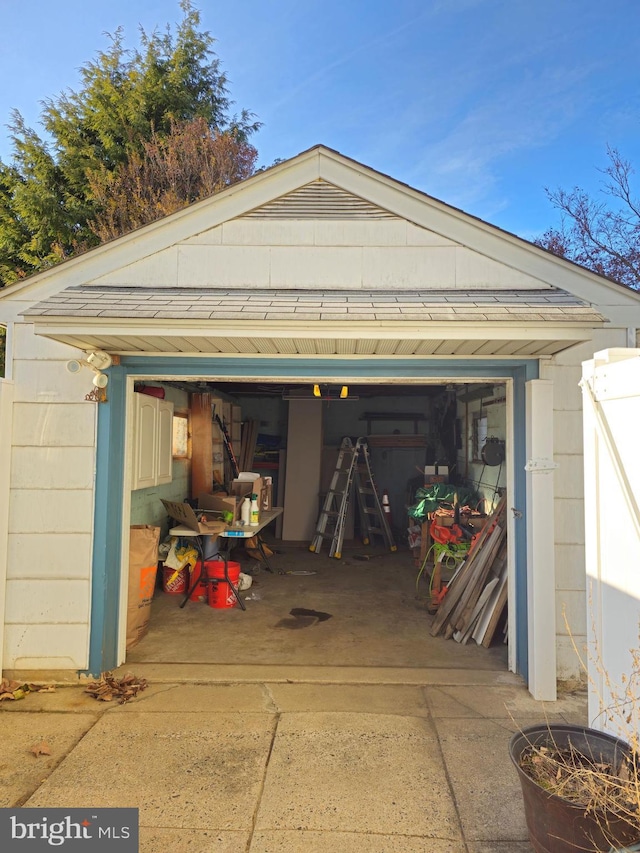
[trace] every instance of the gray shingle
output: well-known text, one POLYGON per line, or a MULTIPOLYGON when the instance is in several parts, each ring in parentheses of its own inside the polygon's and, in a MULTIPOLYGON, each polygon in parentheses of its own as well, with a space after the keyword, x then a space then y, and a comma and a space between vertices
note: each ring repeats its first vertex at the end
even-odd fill
POLYGON ((518 322, 601 320, 599 315, 589 304, 559 289, 519 290, 472 289, 406 290, 391 288, 384 290, 327 290, 263 289, 255 291, 205 287, 187 288, 109 287, 88 285, 74 286, 43 301, 24 312, 28 316, 92 317, 167 319, 231 319, 258 320, 291 318, 325 322, 375 319, 438 320, 518 322))

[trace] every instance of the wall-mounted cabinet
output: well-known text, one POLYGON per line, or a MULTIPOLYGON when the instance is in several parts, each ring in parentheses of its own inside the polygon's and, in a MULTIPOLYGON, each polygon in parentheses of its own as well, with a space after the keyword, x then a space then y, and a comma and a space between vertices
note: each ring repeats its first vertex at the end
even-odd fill
POLYGON ((132 489, 137 490, 172 482, 172 442, 173 402, 140 393, 135 393, 133 480, 132 489))

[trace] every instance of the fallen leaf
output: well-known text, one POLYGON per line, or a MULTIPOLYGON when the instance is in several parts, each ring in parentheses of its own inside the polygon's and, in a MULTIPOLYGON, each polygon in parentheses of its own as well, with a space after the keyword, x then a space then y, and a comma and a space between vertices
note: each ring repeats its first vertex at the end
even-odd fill
POLYGON ((104 701, 110 701, 115 697, 119 698, 120 705, 136 696, 139 691, 145 689, 148 685, 145 679, 137 677, 130 673, 119 679, 110 672, 104 673, 99 681, 89 683, 85 691, 99 700, 104 701))
POLYGON ((5 679, 0 682, 0 699, 22 699, 30 692, 30 688, 28 684, 21 684, 16 681, 5 679))
POLYGON ((51 750, 48 744, 43 740, 41 742, 31 747, 31 752, 37 757, 41 755, 51 755, 51 750))
POLYGON ((37 692, 42 693, 47 693, 56 692, 56 688, 55 685, 47 685, 49 686, 45 686, 38 688, 37 687, 37 692))

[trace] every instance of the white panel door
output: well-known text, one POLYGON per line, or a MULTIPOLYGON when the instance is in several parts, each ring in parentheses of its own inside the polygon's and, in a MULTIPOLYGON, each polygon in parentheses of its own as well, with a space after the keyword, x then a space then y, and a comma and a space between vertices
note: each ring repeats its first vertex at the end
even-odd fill
POLYGON ((157 470, 156 483, 159 485, 172 482, 172 474, 173 456, 172 452, 173 436, 173 414, 174 408, 173 403, 165 400, 158 400, 157 433, 157 470))
POLYGON ((145 488, 156 484, 157 432, 158 402, 156 398, 140 393, 135 393, 136 404, 133 485, 134 490, 145 488))

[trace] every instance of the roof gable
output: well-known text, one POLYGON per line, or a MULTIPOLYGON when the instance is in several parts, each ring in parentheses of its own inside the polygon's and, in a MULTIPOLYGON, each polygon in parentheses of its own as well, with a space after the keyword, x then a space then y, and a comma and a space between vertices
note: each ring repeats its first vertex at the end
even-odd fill
MULTIPOLYGON (((199 286, 187 272, 181 282, 179 274, 181 258, 198 255, 194 247, 220 247, 218 268, 247 262, 246 242, 236 241, 241 250, 234 253, 232 234, 251 226, 268 234, 268 226, 289 226, 293 243, 313 250, 307 253, 310 265, 318 262, 316 232, 311 242, 309 225, 314 225, 317 232, 339 223, 352 228, 349 245, 327 242, 334 267, 343 273, 361 249, 381 244, 401 251, 386 252, 386 260, 369 251, 369 264, 372 272, 389 267, 379 286, 414 287, 431 265, 435 287, 559 287, 593 304, 619 309, 640 307, 640 295, 552 255, 527 242, 374 171, 320 145, 228 189, 9 288, 0 297, 33 303, 71 286, 110 282, 131 284, 131 274, 140 286, 199 286), (457 277, 456 269, 477 270, 484 267, 477 281, 457 277), (394 281, 399 261, 410 271, 394 281), (123 283, 122 270, 129 271, 123 283)), ((254 255, 248 279, 237 286, 313 287, 309 281, 289 281, 269 272, 269 282, 256 282, 252 274, 269 252, 284 268, 281 247, 266 239, 254 255)), ((331 282, 331 269, 317 281, 320 288, 345 287, 344 280, 331 282)), ((355 286, 376 287, 375 282, 366 280, 355 286)))

